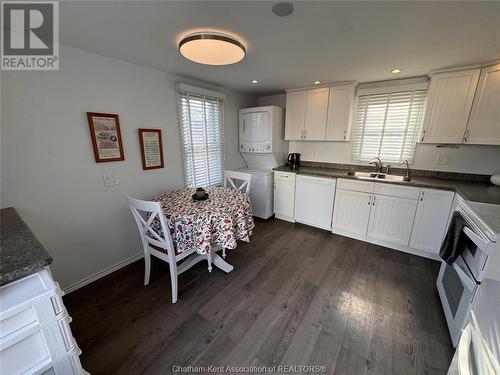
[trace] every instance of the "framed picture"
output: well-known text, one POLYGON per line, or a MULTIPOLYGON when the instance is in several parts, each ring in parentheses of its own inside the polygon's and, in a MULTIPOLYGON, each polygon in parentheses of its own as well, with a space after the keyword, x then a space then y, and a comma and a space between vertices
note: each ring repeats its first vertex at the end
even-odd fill
POLYGON ((95 159, 97 163, 105 162, 120 161, 124 160, 124 155, 122 142, 118 115, 111 114, 87 112, 87 116, 89 124, 95 159))
POLYGON ((161 129, 139 129, 139 136, 143 169, 146 170, 153 169, 164 168, 163 149, 162 144, 161 129))

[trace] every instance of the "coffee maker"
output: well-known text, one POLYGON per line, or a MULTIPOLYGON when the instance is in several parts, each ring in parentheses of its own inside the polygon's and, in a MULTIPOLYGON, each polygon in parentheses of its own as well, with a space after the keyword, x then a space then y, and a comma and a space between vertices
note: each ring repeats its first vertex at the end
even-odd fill
POLYGON ((290 167, 290 169, 294 170, 298 170, 300 165, 300 153, 290 153, 287 158, 287 163, 290 167))

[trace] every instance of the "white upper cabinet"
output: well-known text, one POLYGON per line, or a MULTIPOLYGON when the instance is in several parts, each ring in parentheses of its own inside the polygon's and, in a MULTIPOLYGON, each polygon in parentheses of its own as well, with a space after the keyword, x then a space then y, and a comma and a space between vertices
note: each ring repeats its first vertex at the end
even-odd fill
POLYGON ((447 224, 453 201, 454 193, 449 191, 430 189, 421 189, 410 242, 410 246, 413 248, 437 254, 439 253, 440 246, 447 228, 447 224))
POLYGON ((334 141, 348 141, 350 136, 350 128, 353 110, 355 93, 355 84, 344 84, 335 86, 293 91, 287 92, 285 138, 287 140, 334 141))
POLYGON ((426 143, 462 143, 467 125, 480 73, 480 69, 470 69, 468 70, 456 71, 434 74, 431 79, 428 96, 428 100, 421 140, 426 143))
POLYGON ((482 69, 477 88, 471 115, 467 129, 464 138, 464 142, 472 144, 500 144, 500 64, 490 66, 482 69))
POLYGON ((305 119, 306 109, 306 102, 307 90, 297 91, 287 93, 286 100, 286 116, 285 139, 288 140, 301 140, 303 136, 304 132, 305 119))
POLYGON ((327 119, 328 107, 329 88, 319 88, 317 89, 307 90, 305 122, 303 140, 325 140, 325 132, 327 119))
POLYGON ((329 88, 328 116, 327 120, 325 141, 349 141, 350 137, 350 130, 353 112, 353 108, 355 95, 355 87, 353 83, 348 85, 334 86, 329 88))

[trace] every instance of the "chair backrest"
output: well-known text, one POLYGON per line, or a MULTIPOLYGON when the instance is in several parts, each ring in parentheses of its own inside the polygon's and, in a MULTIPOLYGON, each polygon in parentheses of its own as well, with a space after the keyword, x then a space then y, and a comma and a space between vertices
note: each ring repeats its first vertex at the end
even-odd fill
POLYGON ((224 187, 227 187, 249 194, 251 181, 251 174, 240 172, 228 170, 224 170, 224 187))
POLYGON ((159 202, 147 201, 139 200, 131 197, 125 194, 127 200, 139 230, 143 243, 148 243, 162 248, 167 250, 173 254, 174 248, 168 227, 166 225, 165 219, 159 202))

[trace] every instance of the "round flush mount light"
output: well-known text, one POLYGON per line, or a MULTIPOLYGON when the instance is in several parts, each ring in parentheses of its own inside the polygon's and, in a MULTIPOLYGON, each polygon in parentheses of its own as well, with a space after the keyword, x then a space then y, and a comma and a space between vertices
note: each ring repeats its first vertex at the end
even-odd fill
POLYGON ((392 70, 391 71, 392 74, 397 74, 401 73, 402 70, 400 68, 396 68, 392 70))
POLYGON ((246 54, 246 50, 244 46, 241 42, 234 38, 226 35, 209 32, 201 32, 189 35, 181 40, 178 45, 180 54, 187 59, 201 64, 212 65, 227 65, 236 63, 242 60, 246 54))
POLYGON ((321 82, 316 80, 317 81, 312 82, 316 85, 317 85, 321 83, 321 82))
POLYGON ((251 80, 251 83, 254 84, 256 84, 260 81, 253 79, 255 80, 251 80))
POLYGON ((294 8, 292 4, 288 2, 282 2, 275 4, 272 8, 272 12, 277 16, 284 17, 289 16, 294 10, 294 8))

